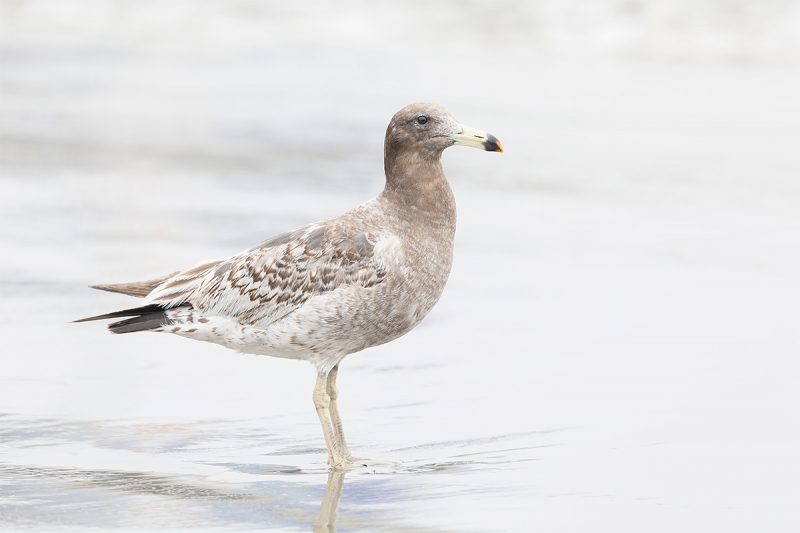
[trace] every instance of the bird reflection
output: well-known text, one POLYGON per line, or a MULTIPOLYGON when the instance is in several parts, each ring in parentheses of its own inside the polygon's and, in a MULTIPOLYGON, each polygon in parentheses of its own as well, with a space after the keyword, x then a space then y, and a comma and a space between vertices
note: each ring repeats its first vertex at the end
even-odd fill
POLYGON ((322 501, 319 516, 316 523, 313 528, 313 533, 336 533, 336 521, 339 502, 343 489, 345 473, 339 470, 332 470, 328 475, 326 491, 322 501))

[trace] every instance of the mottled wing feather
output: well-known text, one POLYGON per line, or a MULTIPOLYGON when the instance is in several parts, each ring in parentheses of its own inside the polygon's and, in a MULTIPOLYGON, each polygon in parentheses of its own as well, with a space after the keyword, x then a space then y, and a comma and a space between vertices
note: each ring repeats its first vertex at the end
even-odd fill
POLYGON ((202 264, 185 271, 181 271, 163 283, 147 295, 143 303, 146 304, 158 304, 164 307, 173 307, 188 303, 188 296, 201 287, 205 279, 216 266, 224 262, 222 259, 218 261, 206 262, 202 264))
POLYGON ((373 255, 376 237, 361 233, 348 232, 346 228, 332 223, 316 223, 279 235, 227 260, 204 264, 180 273, 164 283, 149 295, 144 303, 154 303, 169 307, 188 304, 208 315, 232 317, 244 325, 265 325, 280 319, 306 303, 311 298, 346 285, 368 288, 380 284, 386 274, 386 267, 373 255))

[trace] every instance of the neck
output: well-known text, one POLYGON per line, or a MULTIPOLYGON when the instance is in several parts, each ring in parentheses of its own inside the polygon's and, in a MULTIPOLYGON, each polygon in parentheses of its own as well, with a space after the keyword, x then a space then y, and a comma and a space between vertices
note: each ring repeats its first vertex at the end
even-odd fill
POLYGON ((435 152, 402 151, 397 153, 387 153, 385 157, 386 186, 381 196, 408 209, 430 216, 455 219, 455 201, 441 164, 441 151, 435 152))

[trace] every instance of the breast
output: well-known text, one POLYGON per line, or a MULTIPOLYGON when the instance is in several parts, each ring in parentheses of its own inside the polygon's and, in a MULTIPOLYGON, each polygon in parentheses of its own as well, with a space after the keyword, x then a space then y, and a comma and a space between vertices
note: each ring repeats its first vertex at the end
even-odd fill
POLYGON ((452 266, 454 233, 450 228, 439 227, 425 231, 412 231, 402 237, 391 235, 381 240, 376 246, 376 253, 388 268, 387 285, 386 289, 398 309, 402 308, 405 323, 407 328, 404 333, 416 326, 428 313, 438 301, 444 289, 452 266))

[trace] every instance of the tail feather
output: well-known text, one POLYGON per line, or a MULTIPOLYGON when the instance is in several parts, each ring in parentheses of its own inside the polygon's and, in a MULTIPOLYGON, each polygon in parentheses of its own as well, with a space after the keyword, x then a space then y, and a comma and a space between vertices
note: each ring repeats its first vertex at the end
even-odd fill
POLYGON ((111 332, 118 334, 142 331, 157 329, 163 326, 172 324, 173 322, 167 316, 164 309, 160 311, 151 313, 110 324, 108 327, 111 332))
POLYGON ((143 298, 150 294, 153 290, 181 271, 177 271, 170 274, 144 281, 118 284, 94 285, 90 286, 90 288, 117 293, 143 298))

